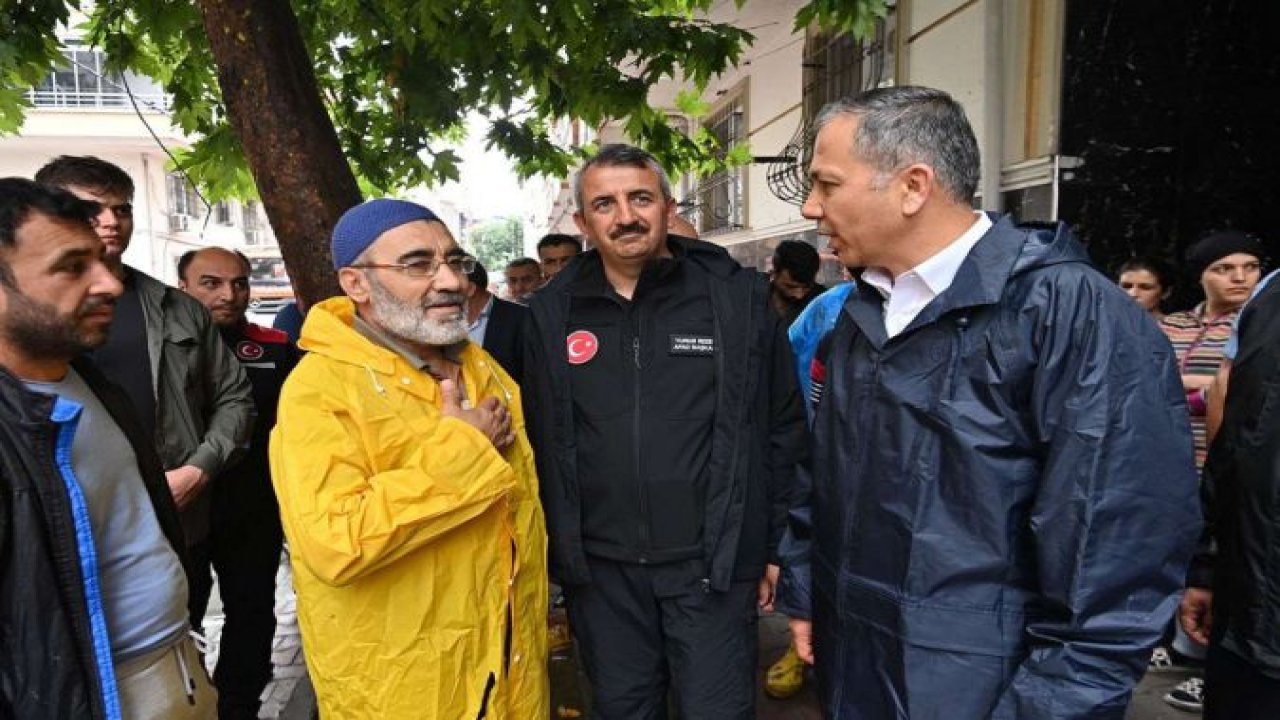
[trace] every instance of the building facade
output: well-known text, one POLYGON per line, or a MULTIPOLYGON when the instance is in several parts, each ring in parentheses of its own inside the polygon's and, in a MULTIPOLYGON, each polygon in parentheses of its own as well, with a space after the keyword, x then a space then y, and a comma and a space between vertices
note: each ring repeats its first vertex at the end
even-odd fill
MULTIPOLYGON (((1097 265, 1107 270, 1136 254, 1153 254, 1177 261, 1182 250, 1207 229, 1230 227, 1252 230, 1280 251, 1280 222, 1271 211, 1280 191, 1267 177, 1280 158, 1280 145, 1273 138, 1280 114, 1269 97, 1280 78, 1280 47, 1268 35, 1280 23, 1280 4, 1212 0, 1173 4, 1151 0, 890 0, 887 14, 867 39, 792 27, 802 0, 716 4, 708 18, 750 30, 757 37, 738 67, 713 80, 703 97, 711 112, 697 118, 681 115, 674 100, 683 86, 671 81, 653 88, 650 104, 666 109, 676 127, 693 130, 699 123, 727 143, 748 143, 752 162, 708 177, 679 179, 676 190, 680 212, 700 229, 703 238, 725 245, 742 263, 764 269, 774 245, 791 237, 818 244, 812 224, 801 219, 812 119, 827 101, 876 86, 914 84, 943 88, 963 104, 977 134, 984 163, 977 205, 988 210, 1010 212, 1023 221, 1068 221, 1089 248, 1097 265)), ((561 228, 573 231, 566 211, 573 199, 562 191, 553 215, 561 228)), ((617 124, 598 129, 601 141, 625 140, 617 124)))

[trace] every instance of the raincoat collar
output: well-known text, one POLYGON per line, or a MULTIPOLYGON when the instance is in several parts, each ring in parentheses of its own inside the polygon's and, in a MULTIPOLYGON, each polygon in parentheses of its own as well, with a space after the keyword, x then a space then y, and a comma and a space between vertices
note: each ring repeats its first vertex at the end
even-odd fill
MULTIPOLYGON (((951 311, 998 304, 1011 277, 1033 269, 1066 262, 1088 262, 1083 249, 1072 237, 1064 224, 1018 227, 1010 216, 999 216, 989 213, 994 224, 975 245, 959 268, 950 287, 931 301, 897 337, 905 337, 916 329, 932 323, 951 311)), ((865 283, 859 283, 844 307, 864 335, 879 349, 889 342, 883 319, 883 297, 865 283)))
POLYGON ((341 362, 364 367, 383 375, 394 375, 396 361, 399 355, 391 349, 379 345, 365 337, 354 327, 356 313, 354 303, 347 297, 341 296, 327 299, 313 306, 306 315, 298 347, 308 352, 313 352, 341 362))

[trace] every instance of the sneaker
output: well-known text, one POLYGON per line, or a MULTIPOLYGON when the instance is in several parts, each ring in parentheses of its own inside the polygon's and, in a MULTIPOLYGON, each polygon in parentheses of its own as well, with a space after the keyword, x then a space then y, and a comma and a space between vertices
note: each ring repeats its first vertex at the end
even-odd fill
POLYGON ((1164 701, 1177 708, 1188 711, 1199 712, 1203 710, 1204 681, 1202 677, 1192 677, 1176 686, 1173 690, 1163 696, 1164 701))
POLYGON ((764 686, 766 694, 776 699, 786 699, 795 695, 803 688, 805 664, 798 656, 792 646, 786 653, 767 670, 764 686))
POLYGON ((1158 646, 1153 651, 1148 663, 1147 672, 1154 673, 1184 672, 1199 669, 1203 665, 1202 661, 1183 655, 1170 647, 1158 646))

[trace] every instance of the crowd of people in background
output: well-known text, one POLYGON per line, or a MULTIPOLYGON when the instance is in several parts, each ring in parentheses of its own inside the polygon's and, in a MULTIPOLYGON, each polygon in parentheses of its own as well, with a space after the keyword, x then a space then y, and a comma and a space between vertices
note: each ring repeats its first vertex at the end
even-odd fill
POLYGON ((778 242, 764 272, 744 267, 677 214, 668 174, 654 156, 632 145, 604 145, 573 177, 578 235, 550 234, 502 268, 504 296, 429 207, 388 197, 364 201, 341 216, 329 244, 341 296, 282 311, 272 329, 248 321, 250 261, 222 247, 191 251, 178 260, 176 289, 122 262, 133 233, 131 178, 97 157, 58 156, 30 179, 0 178, 0 718, 252 719, 271 674, 274 585, 282 548, 291 560, 307 664, 323 718, 550 718, 547 653, 562 642, 547 620, 562 603, 590 689, 592 718, 754 718, 760 613, 788 617, 793 645, 766 673, 764 692, 786 699, 810 679, 829 718, 1122 718, 1144 672, 1194 671, 1164 699, 1215 720, 1280 718, 1280 575, 1280 505, 1280 283, 1269 283, 1263 241, 1237 229, 1204 233, 1178 263, 1134 257, 1106 278, 1065 224, 1031 226, 973 208, 981 158, 963 107, 938 89, 891 86, 832 103, 817 116, 804 214, 845 277, 830 289, 818 282, 823 255, 808 241, 778 242), (198 641, 216 574, 227 620, 211 679, 198 641), (1205 299, 1187 310, 1167 308, 1182 275, 1205 299))

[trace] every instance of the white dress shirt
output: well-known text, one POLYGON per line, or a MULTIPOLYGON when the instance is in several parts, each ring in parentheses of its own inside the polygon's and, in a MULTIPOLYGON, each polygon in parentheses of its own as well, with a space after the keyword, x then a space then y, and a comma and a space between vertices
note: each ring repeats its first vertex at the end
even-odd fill
POLYGON ((474 322, 469 323, 468 334, 472 343, 478 346, 483 347, 484 340, 486 335, 488 322, 495 302, 495 296, 490 295, 489 299, 482 310, 478 315, 474 322))
POLYGON ((862 281, 874 288, 884 297, 884 318, 887 335, 891 338, 902 332, 931 301, 950 287, 960 266, 981 237, 992 227, 993 223, 985 213, 976 210, 977 219, 971 227, 940 251, 911 269, 894 278, 883 268, 867 267, 862 274, 862 281))

